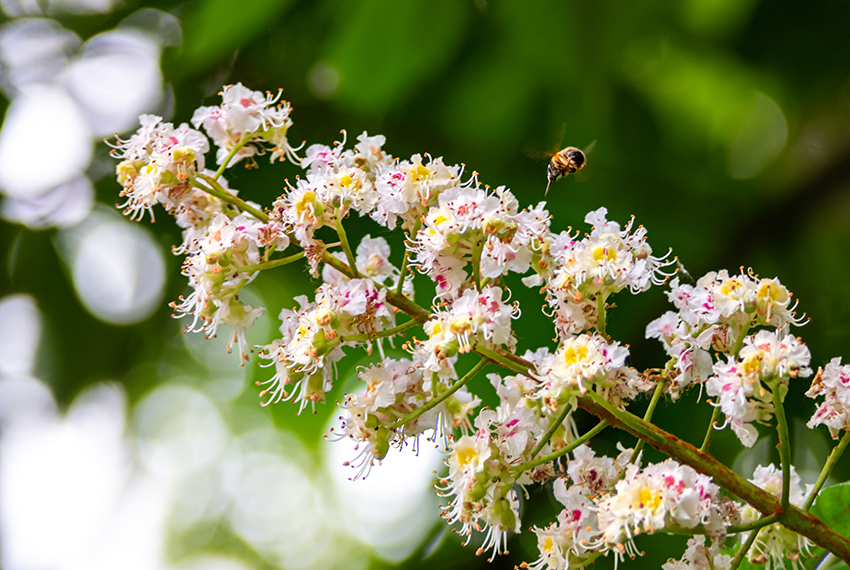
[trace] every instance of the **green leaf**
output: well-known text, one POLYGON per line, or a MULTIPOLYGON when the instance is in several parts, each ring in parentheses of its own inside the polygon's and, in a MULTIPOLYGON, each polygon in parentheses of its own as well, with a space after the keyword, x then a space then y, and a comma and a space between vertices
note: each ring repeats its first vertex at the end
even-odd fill
MULTIPOLYGON (((810 512, 844 537, 850 537, 850 483, 841 483, 822 490, 810 512)), ((812 549, 813 557, 804 561, 805 567, 810 570, 816 567, 828 552, 821 548, 812 549)), ((820 567, 820 570, 840 568, 847 569, 845 564, 832 564, 827 567, 820 567)))
POLYGON ((185 12, 184 23, 184 46, 181 59, 181 66, 188 68, 203 68, 213 63, 242 46, 246 45, 278 20, 279 14, 291 5, 291 0, 253 0, 236 4, 229 0, 200 0, 189 4, 185 12))
POLYGON ((834 530, 845 537, 850 537, 850 483, 842 483, 825 488, 822 490, 811 510, 811 512, 834 530))

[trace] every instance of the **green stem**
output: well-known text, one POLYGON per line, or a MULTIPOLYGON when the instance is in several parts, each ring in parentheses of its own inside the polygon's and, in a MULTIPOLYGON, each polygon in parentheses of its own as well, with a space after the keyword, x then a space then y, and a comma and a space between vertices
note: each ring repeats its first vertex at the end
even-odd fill
POLYGON ((731 563, 730 570, 737 570, 737 569, 743 561, 756 539, 758 534, 758 530, 754 530, 743 544, 731 563))
MULTIPOLYGON (((404 283, 406 279, 406 274, 409 262, 409 250, 406 246, 402 262, 399 279, 395 293, 397 295, 402 295, 404 283)), ((410 241, 414 241, 421 227, 421 217, 418 218, 413 227, 410 234, 410 241)))
POLYGON ((418 325, 427 320, 427 317, 421 316, 412 319, 402 324, 392 328, 381 331, 356 335, 348 335, 341 337, 341 342, 359 342, 375 340, 379 338, 386 338, 398 334, 418 325))
POLYGON ((604 337, 606 336, 606 310, 605 305, 606 297, 603 293, 599 293, 597 300, 597 321, 596 328, 598 333, 604 337))
POLYGON ((571 452, 588 441, 609 425, 605 420, 599 422, 596 426, 572 443, 554 452, 520 465, 512 469, 513 473, 520 474, 524 471, 555 460, 571 452))
POLYGON ((730 354, 734 357, 737 358, 744 341, 748 333, 751 326, 752 319, 750 317, 745 325, 736 341, 730 354))
MULTIPOLYGON (((656 407, 665 387, 667 379, 667 369, 665 368, 664 376, 659 380, 649 405, 644 416, 644 421, 650 423, 656 407)), ((638 441, 629 460, 629 463, 635 463, 645 443, 643 439, 638 441)))
POLYGON ((779 515, 775 513, 774 514, 762 517, 749 523, 739 525, 735 525, 727 527, 727 534, 733 534, 745 532, 762 528, 763 527, 772 524, 778 520, 779 515))
POLYGON ((699 449, 699 451, 703 453, 707 452, 711 443, 721 411, 720 405, 714 407, 709 426, 704 439, 703 443, 699 449))
POLYGON ((571 406, 565 404, 562 410, 554 420, 547 431, 541 438, 531 451, 531 457, 534 458, 549 441, 556 431, 563 423, 565 419, 570 412, 572 408, 571 406))
POLYGON ((267 223, 269 220, 268 215, 248 204, 239 198, 229 193, 213 178, 202 173, 197 173, 197 176, 206 182, 209 186, 201 184, 195 179, 190 177, 190 182, 192 186, 208 193, 213 196, 218 198, 233 205, 242 211, 249 213, 261 221, 267 223))
MULTIPOLYGON (((749 523, 730 526, 726 528, 727 535, 736 534, 762 528, 763 527, 772 524, 778 520, 778 515, 774 514, 769 516, 765 516, 749 523)), ((691 529, 682 528, 677 526, 672 526, 659 530, 667 534, 686 535, 693 536, 706 534, 704 527, 698 527, 691 529)))
POLYGON ((359 278, 360 276, 356 266, 355 256, 350 246, 350 244, 341 219, 338 216, 335 220, 335 225, 337 233, 340 239, 341 244, 350 268, 353 273, 355 278, 359 278))
POLYGON ((409 422, 435 407, 448 398, 468 382, 490 362, 486 359, 481 359, 466 375, 444 392, 421 407, 407 415, 392 425, 389 429, 396 429, 409 422))
POLYGON ((784 511, 789 505, 791 475, 790 466, 790 446, 789 435, 783 402, 780 393, 781 378, 776 378, 771 385, 773 403, 777 421, 777 430, 779 438, 779 451, 783 474, 783 478, 781 502, 781 507, 784 511))
POLYGON ((530 364, 515 356, 501 353, 480 345, 476 345, 473 349, 473 351, 492 360, 503 367, 513 371, 524 375, 528 375, 531 368, 530 364), (525 365, 516 361, 521 360, 525 365))
POLYGON ((827 459, 825 464, 819 476, 802 509, 806 511, 810 509, 827 479, 832 469, 843 453, 850 442, 850 432, 845 432, 839 443, 835 446, 827 459))
POLYGON ((261 263, 244 267, 240 271, 240 273, 251 273, 289 264, 305 257, 306 251, 302 251, 287 257, 276 259, 261 263))
POLYGON ((253 137, 253 133, 249 134, 246 134, 234 147, 227 156, 222 164, 212 177, 217 180, 222 174, 227 167, 232 159, 245 144, 250 141, 253 137))

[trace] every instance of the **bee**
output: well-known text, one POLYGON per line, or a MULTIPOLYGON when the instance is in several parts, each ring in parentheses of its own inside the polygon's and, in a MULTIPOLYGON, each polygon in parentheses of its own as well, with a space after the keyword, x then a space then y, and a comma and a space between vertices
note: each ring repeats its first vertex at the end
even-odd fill
POLYGON ((582 169, 586 163, 586 156, 585 152, 575 147, 569 146, 552 155, 547 170, 548 181, 544 196, 546 196, 553 182, 560 178, 576 172, 582 169))
MULTIPOLYGON (((525 149, 524 153, 531 158, 542 162, 548 161, 547 175, 548 179, 548 183, 544 194, 544 198, 550 189, 553 182, 570 174, 580 171, 586 165, 586 154, 591 151, 597 141, 592 141, 584 150, 571 146, 566 147, 556 152, 550 152, 534 149, 525 149)), ((563 126, 561 139, 563 139, 563 135, 566 125, 563 126)))

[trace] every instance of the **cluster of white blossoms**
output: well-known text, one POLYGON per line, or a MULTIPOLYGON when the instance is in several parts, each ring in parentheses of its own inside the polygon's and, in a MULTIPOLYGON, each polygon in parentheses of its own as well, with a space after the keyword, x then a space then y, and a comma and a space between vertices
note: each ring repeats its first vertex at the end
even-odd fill
POLYGON ((282 310, 280 317, 283 322, 280 328, 283 337, 261 348, 260 358, 272 360, 276 368, 276 373, 266 384, 270 386, 264 389, 262 395, 270 395, 267 404, 290 399, 297 393, 295 400, 302 411, 308 402, 324 402, 326 393, 332 386, 333 364, 345 355, 340 346, 344 344, 352 346, 362 341, 345 340, 345 336, 370 335, 373 331, 391 327, 394 318, 386 302, 386 293, 384 289, 378 289, 370 279, 353 279, 336 286, 326 283, 316 292, 315 302, 308 302, 306 296, 295 297, 301 306, 299 310, 282 310), (290 384, 294 388, 290 394, 285 391, 290 384))
POLYGON ((402 446, 407 438, 416 438, 425 432, 432 431, 435 437, 440 434, 447 438, 456 428, 467 434, 471 429, 471 414, 480 403, 480 399, 472 395, 463 387, 434 407, 419 414, 424 405, 448 389, 438 374, 427 372, 417 360, 385 358, 380 365, 373 365, 359 371, 358 378, 367 384, 365 392, 346 395, 342 406, 348 414, 341 417, 340 438, 350 438, 356 441, 360 452, 356 460, 350 463, 358 470, 355 479, 367 474, 376 460, 380 461, 385 457, 391 445, 402 446), (398 421, 409 416, 408 421, 398 421))
POLYGON ((416 235, 414 264, 436 282, 439 295, 454 298, 461 294, 463 282, 469 277, 464 268, 469 264, 480 271, 481 276, 488 279, 497 279, 510 271, 522 274, 528 270, 531 259, 531 239, 535 233, 546 228, 533 216, 519 216, 517 199, 506 189, 498 186, 492 193, 480 188, 457 186, 440 193, 434 206, 429 209, 422 219, 421 227, 416 235), (518 231, 521 224, 524 231, 518 231))
POLYGON ((282 90, 275 96, 252 90, 238 84, 234 86, 225 86, 221 93, 223 101, 221 105, 201 107, 196 110, 191 121, 196 128, 202 126, 217 147, 216 164, 235 163, 242 159, 265 153, 267 144, 271 146, 271 160, 286 158, 297 160, 296 149, 290 146, 286 138, 287 132, 292 123, 290 117, 291 107, 287 101, 280 101, 282 90))
POLYGON ((424 326, 428 339, 419 343, 419 351, 425 359, 424 365, 430 370, 438 372, 451 365, 447 361, 461 353, 469 353, 473 346, 479 345, 493 348, 504 346, 513 352, 516 342, 511 329, 511 320, 517 316, 517 308, 506 304, 502 299, 503 291, 500 287, 485 287, 481 292, 473 288, 465 290, 462 295, 450 303, 446 310, 436 310, 432 318, 424 326))
POLYGON ((697 281, 695 285, 681 284, 678 277, 672 280, 668 296, 678 312, 669 311, 648 325, 646 331, 646 338, 658 338, 675 364, 678 373, 668 385, 668 391, 675 400, 683 389, 694 382, 704 382, 712 372, 712 360, 709 350, 730 355, 737 342, 753 327, 760 325, 782 330, 790 325, 801 326, 805 320, 794 315, 795 304, 791 305, 792 294, 776 279, 759 278, 749 272, 732 276, 725 270, 708 273, 697 281))
POLYGON ((562 478, 555 482, 555 496, 565 508, 554 523, 545 528, 534 528, 541 557, 529 566, 534 570, 557 570, 584 566, 601 554, 612 552, 618 560, 639 555, 633 539, 640 534, 651 534, 668 528, 681 529, 700 529, 712 539, 711 556, 720 556, 725 538, 730 512, 716 485, 706 476, 671 459, 642 469, 636 464, 627 463, 633 453, 632 449, 622 450, 617 458, 597 457, 586 445, 576 449, 568 470, 571 486, 562 478))
POLYGON ((453 498, 442 515, 449 524, 461 522, 460 535, 471 539, 472 531, 486 529, 484 543, 479 552, 492 550, 493 555, 507 551, 507 533, 519 531, 520 524, 518 495, 514 486, 517 478, 512 469, 522 456, 530 451, 534 438, 531 430, 535 428, 531 412, 527 411, 505 421, 499 421, 493 411, 483 410, 475 420, 476 434, 460 436, 452 442, 447 462, 449 469, 448 477, 437 485, 438 492, 441 496, 453 498))
POLYGON ((552 357, 547 359, 537 367, 539 383, 536 394, 551 406, 555 407, 571 400, 577 394, 582 394, 591 388, 616 405, 623 406, 624 401, 634 398, 638 392, 637 386, 638 374, 633 368, 626 366, 626 360, 629 355, 628 349, 616 342, 610 342, 597 333, 584 333, 577 335, 571 335, 564 339, 552 357))
POLYGON ((599 307, 610 295, 627 288, 634 293, 645 291, 653 284, 662 284, 670 275, 663 270, 676 260, 666 260, 670 252, 659 258, 651 255, 652 250, 646 240, 646 229, 640 225, 632 234, 633 218, 622 230, 618 222, 607 220, 607 208, 600 208, 585 217, 585 223, 592 225, 592 231, 581 239, 567 232, 545 235, 539 260, 535 263, 536 275, 526 280, 527 285, 545 283, 548 303, 552 310, 559 336, 563 339, 596 326, 599 315, 599 307))
MULTIPOLYGON (((238 292, 257 275, 249 269, 261 261, 260 249, 263 245, 263 224, 245 215, 238 215, 232 218, 222 212, 214 212, 203 226, 203 235, 191 238, 195 226, 184 230, 185 241, 179 250, 187 254, 183 264, 182 272, 188 279, 193 291, 189 296, 171 304, 178 315, 193 315, 193 321, 186 330, 202 331, 209 337, 215 336, 219 324, 225 324, 231 327, 233 340, 237 343, 242 359, 247 359, 246 331, 263 312, 263 308, 254 308, 241 302, 238 298, 238 292)), ((288 243, 285 234, 272 238, 284 247, 288 243)))
MULTIPOLYGON (((662 368, 640 372, 629 366, 629 347, 605 333, 610 297, 625 289, 636 295, 673 277, 671 253, 654 257, 644 227, 610 221, 605 207, 586 214, 589 233, 553 232, 545 201, 524 209, 508 188, 482 186, 475 171, 463 181, 463 168, 425 154, 398 160, 384 150, 385 137, 360 134, 354 146, 311 144, 300 158, 289 140, 291 106, 276 96, 236 85, 223 88, 221 105, 198 108, 191 123, 205 133, 146 114, 137 133, 113 145, 125 214, 138 221, 160 203, 183 229, 183 241, 173 252, 185 256, 183 271, 192 292, 171 305, 192 322, 186 329, 212 336, 225 324, 245 361, 250 351, 245 333, 265 310, 241 303, 239 293, 263 271, 304 260, 311 275, 321 281, 309 294, 292 297, 299 306, 280 310, 280 336, 257 349, 268 372, 258 383, 263 406, 291 400, 300 412, 326 400, 341 359, 355 351, 373 359, 356 370, 364 389, 344 396, 337 438, 356 440, 355 478, 367 476, 393 446, 419 448, 421 437, 445 447, 447 472, 435 486, 447 503, 442 516, 469 542, 476 531, 484 534, 480 552, 506 553, 508 536, 521 531, 520 496, 530 486, 554 481, 554 495, 564 508, 549 526, 533 528, 540 553, 532 570, 580 568, 611 552, 618 563, 639 554, 634 537, 664 531, 695 534, 681 558, 664 564, 664 570, 729 569, 732 561, 723 544, 739 522, 754 521, 757 511, 726 499, 710 476, 712 465, 668 446, 669 460, 641 467, 643 442, 612 457, 597 455, 584 443, 610 423, 653 443, 676 440, 650 423, 660 396, 676 399, 693 383, 703 387, 745 446, 752 446, 758 434, 753 424, 777 422, 782 453, 789 451, 784 414, 778 413, 793 378, 810 376, 810 350, 787 330, 803 321, 795 316, 791 293, 776 279, 761 279, 751 273, 710 272, 691 286, 673 278, 668 296, 676 309, 651 322, 645 334, 661 341, 670 359, 662 368), (303 169, 267 209, 229 188, 224 173, 243 159, 250 165, 265 152, 303 169), (519 338, 513 327, 521 312, 509 289, 523 285, 540 292, 542 310, 551 318, 555 344, 516 354, 519 338), (605 420, 580 437, 573 414, 581 406, 605 420), (356 213, 363 223, 378 224, 377 231, 351 242, 345 227, 356 213), (625 410, 636 397, 650 391, 654 396, 642 421, 625 410), (388 240, 376 235, 398 229, 406 233, 393 258, 388 240), (485 366, 502 366, 511 374, 489 373, 482 389, 475 377, 485 366), (412 269, 425 276, 434 290, 414 292, 412 269), (218 171, 205 170, 205 155, 215 145, 218 171), (499 401, 495 407, 481 407, 492 387, 499 401)), ((850 367, 834 359, 817 375, 808 395, 825 397, 808 426, 826 425, 834 437, 849 427, 850 367)), ((778 565, 806 554, 807 541, 777 522, 760 530, 749 559, 778 565)), ((756 471, 755 484, 780 494, 782 474, 771 467, 756 471)), ((790 502, 802 502, 797 481, 790 502)))
POLYGON ((205 161, 204 155, 210 149, 208 140, 203 134, 191 128, 185 123, 176 128, 170 123, 162 123, 162 117, 152 115, 141 115, 141 128, 127 140, 118 139, 111 153, 113 157, 122 160, 116 168, 118 181, 124 187, 120 195, 126 199, 125 203, 118 206, 134 220, 141 220, 147 212, 153 220, 153 207, 157 204, 162 204, 170 211, 188 199, 187 180, 190 175, 204 171, 205 161))
MULTIPOLYGON (((231 326, 233 342, 238 345, 242 358, 247 360, 248 349, 245 332, 264 311, 239 302, 238 292, 257 275, 251 268, 273 252, 286 249, 291 242, 284 228, 277 224, 264 222, 233 207, 229 200, 236 199, 237 192, 229 189, 224 179, 205 169, 205 155, 210 149, 209 141, 203 134, 185 124, 175 127, 158 116, 144 115, 140 118, 141 128, 127 140, 118 139, 111 154, 122 161, 116 168, 118 180, 123 186, 121 194, 126 200, 120 207, 133 219, 142 219, 147 212, 153 220, 153 205, 160 204, 175 217, 183 232, 183 242, 174 252, 187 255, 182 270, 194 292, 173 305, 178 316, 189 315, 194 319, 187 330, 204 332, 207 337, 215 336, 220 324, 231 326)), ((192 122, 198 127, 201 123, 219 147, 219 156, 227 156, 236 136, 254 154, 264 148, 263 143, 273 144, 273 152, 293 155, 284 135, 289 125, 289 106, 285 103, 275 106, 277 100, 238 85, 224 88, 222 106, 200 108, 192 122)))
POLYGON ((615 484, 623 477, 634 450, 630 449, 624 450, 616 457, 597 456, 589 446, 581 445, 575 449, 567 470, 570 486, 564 477, 556 479, 553 486, 554 496, 564 507, 553 523, 544 528, 533 527, 532 531, 536 534, 540 556, 535 562, 528 566, 533 570, 561 570, 585 566, 608 548, 600 539, 601 533, 598 518, 598 500, 608 496, 614 489, 615 484))
POLYGON ((698 473, 692 468, 669 459, 661 463, 650 465, 643 469, 634 464, 629 465, 623 478, 616 483, 613 493, 598 502, 598 515, 601 538, 606 546, 624 551, 623 543, 630 544, 634 536, 643 533, 654 533, 670 525, 689 530, 701 525, 707 533, 725 538, 725 526, 721 514, 719 488, 706 476, 698 473))

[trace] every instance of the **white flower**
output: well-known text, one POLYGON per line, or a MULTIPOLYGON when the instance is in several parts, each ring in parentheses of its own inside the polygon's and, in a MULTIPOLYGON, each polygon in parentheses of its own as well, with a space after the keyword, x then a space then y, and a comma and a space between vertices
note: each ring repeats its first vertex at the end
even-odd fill
POLYGON ((519 501, 513 486, 515 480, 505 468, 504 459, 498 454, 498 447, 493 446, 489 424, 479 429, 475 436, 462 436, 453 443, 447 461, 449 468, 449 478, 441 481, 437 487, 439 495, 453 498, 449 507, 441 514, 449 524, 461 522, 460 535, 470 538, 473 530, 483 530, 485 534, 484 542, 477 554, 491 550, 493 555, 507 552, 507 536, 509 532, 519 532, 519 501))
POLYGON ((113 157, 123 159, 116 168, 117 177, 123 188, 121 195, 127 199, 119 207, 134 220, 140 220, 147 211, 153 219, 153 206, 157 203, 169 203, 166 191, 186 185, 189 176, 204 169, 204 155, 209 149, 209 143, 204 135, 183 124, 176 128, 170 123, 161 123, 161 117, 150 115, 141 115, 142 127, 127 140, 117 139, 111 153, 113 157))
POLYGON ((754 421, 766 423, 774 412, 772 390, 778 390, 782 400, 786 394, 789 378, 805 377, 811 374, 809 366, 810 354, 806 346, 792 335, 774 331, 761 330, 756 335, 747 337, 740 352, 741 361, 728 357, 727 362, 717 362, 713 368, 714 374, 706 383, 707 392, 720 400, 714 404, 720 406, 739 439, 749 448, 753 445, 757 436, 756 429, 748 423, 754 421))
POLYGON ((279 103, 281 92, 274 96, 251 90, 239 83, 234 86, 225 86, 221 93, 223 101, 220 106, 198 108, 192 117, 192 124, 197 128, 202 125, 217 146, 217 164, 223 164, 237 144, 243 145, 230 160, 231 164, 265 151, 259 143, 266 140, 274 145, 272 160, 278 157, 287 157, 295 162, 299 160, 295 154, 295 149, 290 146, 286 139, 286 132, 293 122, 288 118, 291 111, 290 104, 284 101, 279 103), (257 140, 256 144, 244 144, 247 141, 257 140))
POLYGON ((535 215, 519 216, 517 199, 505 187, 499 187, 490 192, 468 184, 464 186, 454 186, 440 193, 437 203, 425 213, 413 249, 415 256, 413 263, 423 273, 428 275, 441 286, 441 295, 456 297, 461 290, 455 284, 464 282, 467 276, 463 269, 467 263, 480 264, 480 275, 487 278, 497 278, 511 271, 523 273, 528 270, 532 257, 531 247, 535 246, 534 236, 539 224, 535 215), (526 222, 532 226, 519 232, 520 224, 526 222), (447 280, 451 283, 451 287, 442 287, 447 280), (446 272, 458 274, 447 277, 446 272))
POLYGON ((391 167, 382 169, 375 182, 378 199, 375 210, 371 214, 372 218, 382 225, 391 229, 395 228, 398 218, 402 219, 404 228, 412 228, 425 211, 428 204, 442 192, 458 185, 461 170, 460 166, 446 166, 440 158, 430 159, 427 164, 423 163, 421 155, 417 154, 411 157, 410 161, 401 161, 391 167))
POLYGON ((662 570, 728 570, 731 568, 732 556, 712 552, 713 548, 711 549, 705 546, 705 535, 698 535, 689 539, 687 545, 687 549, 680 560, 669 559, 666 563, 662 565, 662 570))
POLYGON ((547 300, 557 316, 556 321, 561 337, 586 330, 596 323, 596 297, 604 298, 627 287, 635 294, 645 290, 652 284, 662 284, 669 275, 662 270, 676 260, 664 261, 668 254, 660 258, 651 256, 651 249, 646 242, 646 230, 641 226, 632 234, 633 218, 622 231, 617 223, 606 219, 607 209, 601 208, 586 215, 585 221, 594 225, 592 232, 580 240, 566 232, 554 237, 549 250, 549 260, 542 260, 548 265, 547 300))
POLYGON ((460 352, 469 352, 477 343, 491 347, 507 346, 511 351, 516 343, 511 330, 511 320, 517 316, 514 307, 505 304, 502 300, 502 290, 497 287, 488 287, 480 292, 474 289, 468 289, 452 303, 448 311, 437 311, 433 318, 424 324, 425 331, 429 336, 428 340, 421 343, 419 350, 426 360, 425 365, 429 370, 438 371, 442 368, 444 360, 460 352))
POLYGON ((538 397, 558 399, 562 393, 585 392, 596 384, 602 389, 611 388, 620 369, 625 366, 625 361, 628 356, 628 349, 616 342, 609 343, 599 334, 583 334, 567 338, 558 349, 546 367, 538 369, 538 376, 542 383, 538 389, 538 397))
POLYGON ((573 460, 569 462, 567 472, 574 485, 585 488, 590 495, 595 495, 612 490, 614 485, 619 478, 623 471, 623 467, 607 456, 597 457, 592 449, 584 444, 573 450, 573 460))
POLYGON ((536 534, 540 556, 535 562, 528 565, 531 570, 564 570, 581 567, 590 562, 586 555, 591 552, 587 545, 597 532, 597 519, 594 503, 589 497, 585 489, 575 486, 566 489, 563 479, 557 479, 554 484, 554 493, 557 500, 565 507, 559 514, 556 522, 545 528, 532 527, 532 531, 536 534))
POLYGON ((841 357, 832 359, 825 367, 822 374, 817 375, 810 389, 806 392, 807 396, 814 398, 820 395, 825 395, 825 400, 819 404, 814 414, 806 425, 811 428, 822 424, 827 426, 833 438, 837 439, 840 431, 850 429, 850 421, 848 421, 848 408, 850 408, 850 365, 841 366, 841 357))

